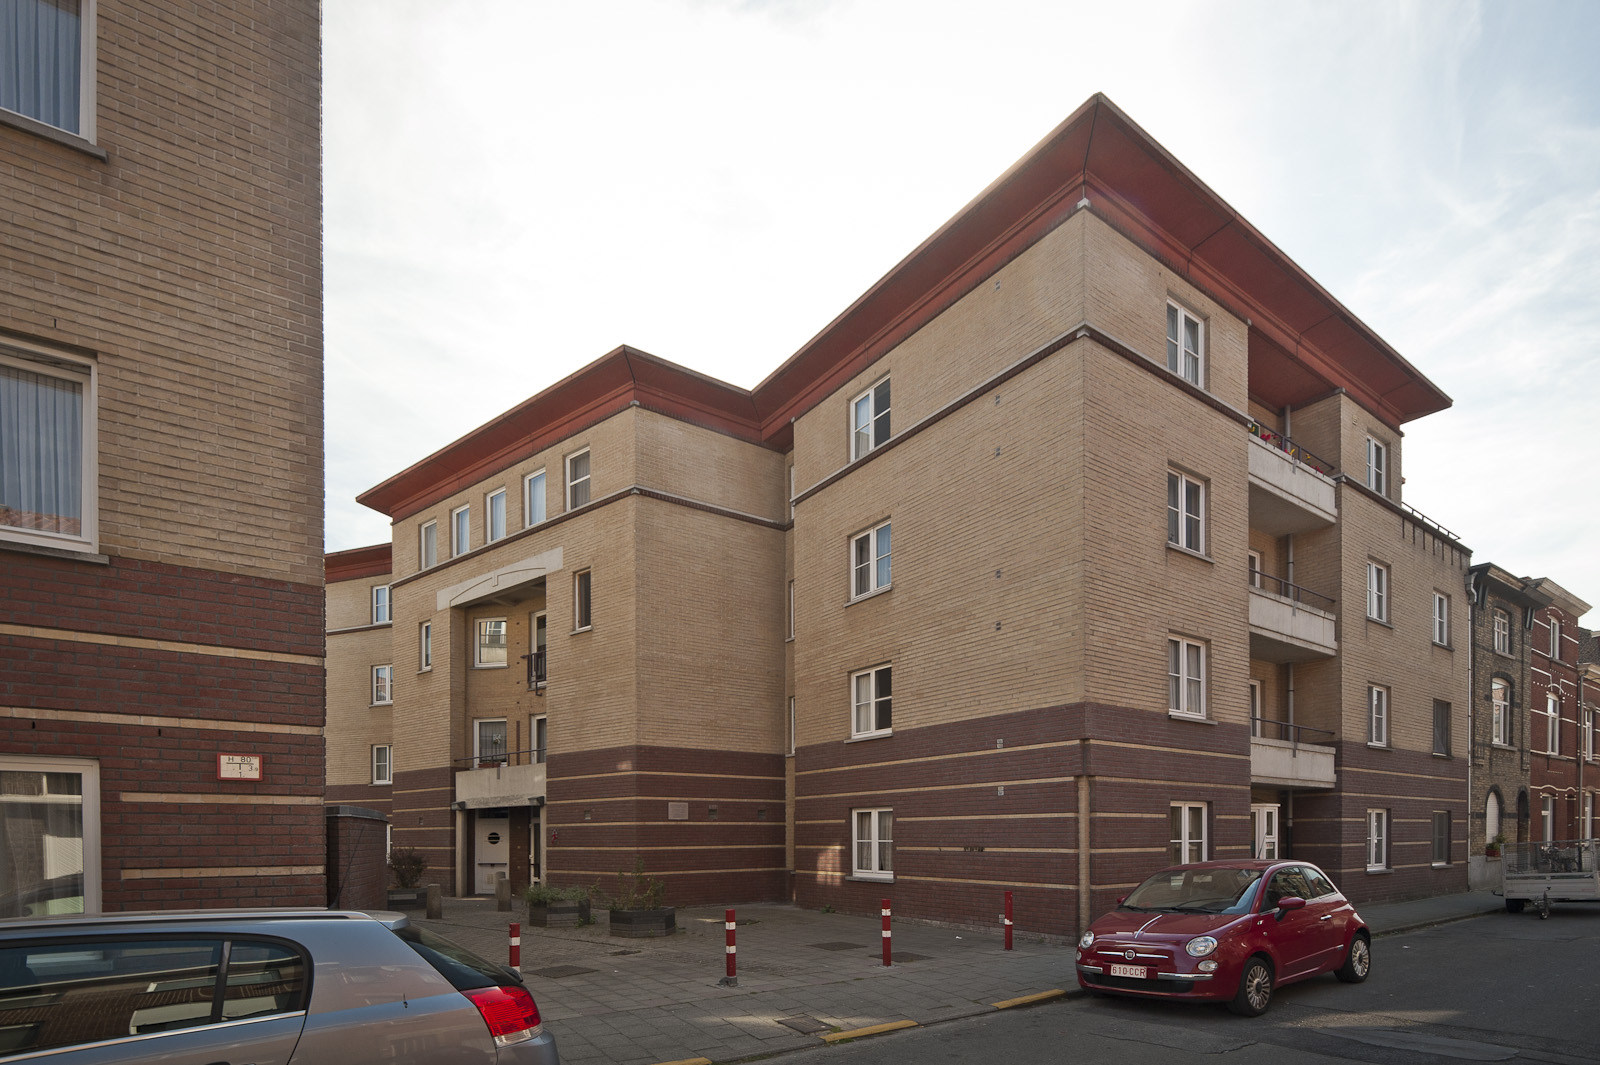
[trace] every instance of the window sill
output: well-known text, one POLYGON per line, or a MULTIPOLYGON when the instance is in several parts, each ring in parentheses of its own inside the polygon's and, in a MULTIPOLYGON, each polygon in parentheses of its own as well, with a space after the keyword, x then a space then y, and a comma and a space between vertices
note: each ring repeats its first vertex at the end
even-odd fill
POLYGON ((1491 741, 1490 748, 1511 751, 1517 751, 1516 747, 1510 744, 1497 741, 1491 741))
POLYGON ((859 873, 853 873, 845 878, 846 881, 857 882, 880 883, 894 883, 894 878, 892 874, 885 875, 881 874, 859 873))
POLYGON ((373 702, 369 704, 369 708, 393 707, 393 700, 388 701, 380 702, 373 702))
POLYGON ((108 162, 109 156, 105 149, 80 136, 17 113, 6 110, 0 110, 0 124, 8 126, 34 134, 90 156, 102 162, 108 162))
POLYGON ((94 547, 86 544, 81 547, 52 546, 11 540, 0 534, 0 550, 10 551, 19 553, 105 565, 109 565, 110 557, 96 551, 94 547))
POLYGON ((1451 863, 1442 861, 1433 861, 1430 867, 1434 869, 1446 869, 1450 868, 1451 863))
POLYGON ((416 671, 419 675, 432 672, 433 667, 429 665, 420 668, 416 671))
POLYGON ((1445 760, 1453 760, 1453 755, 1447 752, 1432 751, 1432 757, 1445 760))
POLYGON ((1212 564, 1216 561, 1209 555, 1201 551, 1197 551, 1172 542, 1170 540, 1165 543, 1168 550, 1174 552, 1184 555, 1212 564))
POLYGON ((1391 748, 1389 744, 1372 741, 1368 741, 1366 746, 1372 749, 1385 750, 1390 750, 1391 748))
POLYGON ((1369 875, 1387 875, 1394 872, 1393 868, 1381 867, 1369 867, 1364 871, 1369 875))
POLYGON ((1394 626, 1392 622, 1385 618, 1379 618, 1367 615, 1365 620, 1372 623, 1394 630, 1394 626))
POLYGON ((1178 720, 1197 724, 1214 725, 1219 724, 1216 720, 1200 715, 1190 714, 1169 709, 1168 714, 1170 720, 1178 720))
POLYGON ((845 605, 848 607, 892 591, 894 585, 891 583, 854 597, 850 598, 845 605))
POLYGON ((592 631, 593 626, 591 625, 574 628, 568 635, 575 635, 592 631))
POLYGON ((476 670, 484 670, 503 669, 508 668, 507 663, 475 663, 473 667, 476 670))
POLYGON ((845 742, 852 743, 881 739, 891 737, 893 733, 892 728, 863 734, 855 734, 849 737, 845 742))

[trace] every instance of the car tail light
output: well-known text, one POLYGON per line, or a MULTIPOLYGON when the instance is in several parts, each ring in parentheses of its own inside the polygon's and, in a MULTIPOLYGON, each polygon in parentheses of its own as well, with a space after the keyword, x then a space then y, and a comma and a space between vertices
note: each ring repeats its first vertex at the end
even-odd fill
POLYGON ((461 992, 475 1004, 499 1047, 520 1042, 533 1037, 541 1025, 541 1018, 531 993, 524 987, 512 985, 465 990, 461 992))

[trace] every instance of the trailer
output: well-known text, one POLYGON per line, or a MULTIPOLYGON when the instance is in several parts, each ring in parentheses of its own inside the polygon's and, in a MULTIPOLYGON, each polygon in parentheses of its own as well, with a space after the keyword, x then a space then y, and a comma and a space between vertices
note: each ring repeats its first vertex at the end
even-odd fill
POLYGON ((1552 902, 1600 902, 1600 866, 1596 860, 1600 853, 1600 841, 1588 839, 1507 844, 1504 850, 1502 872, 1502 892, 1507 913, 1521 913, 1530 902, 1537 909, 1542 920, 1548 918, 1552 902))

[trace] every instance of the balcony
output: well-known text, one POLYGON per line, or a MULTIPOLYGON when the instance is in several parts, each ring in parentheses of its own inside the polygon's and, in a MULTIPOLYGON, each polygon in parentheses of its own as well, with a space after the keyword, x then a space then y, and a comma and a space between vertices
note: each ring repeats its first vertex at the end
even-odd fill
POLYGON ((1291 788, 1330 789, 1336 786, 1334 747, 1305 741, 1308 735, 1332 739, 1332 732, 1263 718, 1252 718, 1251 759, 1251 784, 1291 788))
POLYGON ((455 803, 468 810, 543 803, 546 793, 546 773, 545 752, 541 750, 495 752, 454 761, 459 768, 455 774, 455 803))
POLYGON ((1307 532, 1332 525, 1337 519, 1337 506, 1332 465, 1314 455, 1289 438, 1251 421, 1249 428, 1251 438, 1248 458, 1250 525, 1275 537, 1307 532))
POLYGON ((1249 615, 1251 657, 1280 663, 1309 661, 1334 656, 1337 652, 1335 601, 1331 598, 1257 571, 1251 571, 1249 615))

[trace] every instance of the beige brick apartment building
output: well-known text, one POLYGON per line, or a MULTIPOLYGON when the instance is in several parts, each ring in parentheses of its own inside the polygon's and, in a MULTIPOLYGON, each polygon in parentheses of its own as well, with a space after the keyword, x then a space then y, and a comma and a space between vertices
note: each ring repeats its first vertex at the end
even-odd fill
POLYGON ((1093 98, 754 390, 746 392, 628 348, 617 350, 361 496, 395 522, 392 544, 330 557, 330 799, 389 808, 396 843, 421 847, 450 891, 485 890, 498 875, 588 884, 642 859, 678 903, 777 897, 865 912, 889 895, 901 915, 989 923, 1010 889, 1025 927, 1069 934, 1150 870, 1170 860, 1289 853, 1321 862, 1358 901, 1465 889, 1465 642, 1467 547, 1401 502, 1403 423, 1447 407, 1449 399, 1101 96, 1093 98))
POLYGON ((0 37, 0 195, 6 233, 0 244, 0 916, 60 909, 324 903, 321 289, 318 5, 312 0, 207 0, 181 5, 134 0, 18 0, 0 37))

